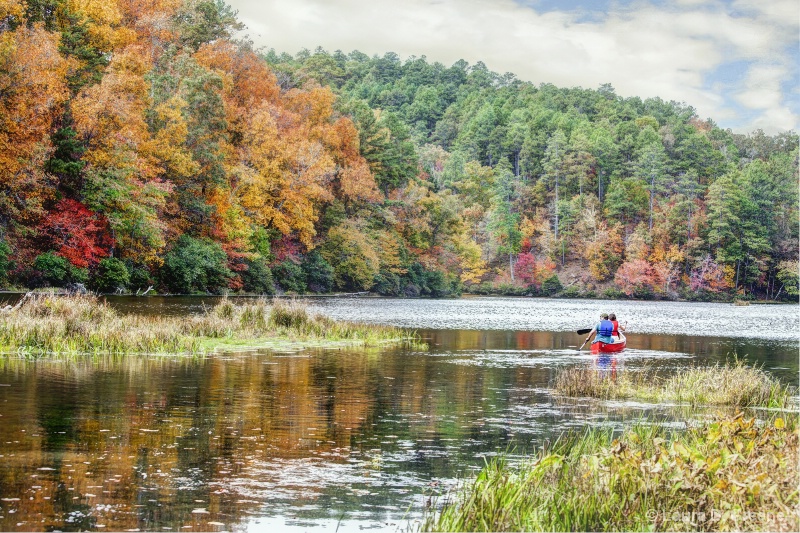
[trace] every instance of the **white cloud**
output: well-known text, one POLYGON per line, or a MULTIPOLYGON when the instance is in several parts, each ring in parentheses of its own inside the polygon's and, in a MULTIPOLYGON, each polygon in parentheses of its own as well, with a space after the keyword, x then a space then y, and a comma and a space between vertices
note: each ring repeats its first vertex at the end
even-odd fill
POLYGON ((788 108, 784 107, 770 108, 765 110, 757 116, 742 129, 747 132, 751 132, 757 129, 761 129, 768 133, 773 133, 793 129, 797 131, 798 115, 788 108))
POLYGON ((788 72, 786 68, 778 65, 754 65, 749 70, 743 85, 743 89, 735 94, 735 99, 744 106, 751 109, 772 109, 779 108, 782 104, 782 98, 781 83, 787 79, 788 72))
POLYGON ((624 9, 616 9, 598 21, 579 21, 577 13, 548 12, 543 14, 509 0, 371 0, 300 0, 286 1, 230 0, 257 44, 292 53, 304 48, 351 51, 357 49, 370 55, 393 51, 403 57, 424 55, 448 65, 462 58, 473 64, 481 60, 493 71, 515 73, 522 80, 594 88, 609 81, 622 96, 660 97, 666 100, 684 101, 696 108, 701 116, 736 125, 728 100, 734 98, 748 106, 758 101, 764 120, 776 121, 767 131, 797 127, 797 118, 787 106, 779 81, 792 73, 775 66, 792 62, 785 50, 798 44, 798 6, 796 0, 736 0, 730 5, 717 1, 683 0, 664 8, 640 2, 624 9), (730 94, 721 94, 706 82, 706 76, 728 61, 753 61, 756 65, 730 94), (757 82, 761 75, 767 76, 760 87, 757 82))

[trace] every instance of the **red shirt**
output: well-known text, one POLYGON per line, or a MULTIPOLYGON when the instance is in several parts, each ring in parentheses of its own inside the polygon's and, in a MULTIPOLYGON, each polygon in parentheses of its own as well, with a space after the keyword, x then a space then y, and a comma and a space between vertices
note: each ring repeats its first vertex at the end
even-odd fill
POLYGON ((613 326, 612 336, 620 336, 619 331, 618 332, 619 325, 617 320, 613 320, 611 321, 613 326))

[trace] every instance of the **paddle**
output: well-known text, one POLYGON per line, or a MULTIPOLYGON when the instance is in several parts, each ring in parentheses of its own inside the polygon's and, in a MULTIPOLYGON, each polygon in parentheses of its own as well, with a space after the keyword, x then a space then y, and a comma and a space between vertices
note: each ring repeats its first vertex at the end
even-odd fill
POLYGON ((588 333, 593 329, 591 328, 584 328, 586 329, 581 329, 577 330, 577 334, 581 335, 584 334, 588 333))
MULTIPOLYGON (((581 350, 588 341, 590 339, 587 337, 583 343, 579 348, 578 351, 580 352, 581 350)), ((590 329, 589 331, 591 331, 590 329)))

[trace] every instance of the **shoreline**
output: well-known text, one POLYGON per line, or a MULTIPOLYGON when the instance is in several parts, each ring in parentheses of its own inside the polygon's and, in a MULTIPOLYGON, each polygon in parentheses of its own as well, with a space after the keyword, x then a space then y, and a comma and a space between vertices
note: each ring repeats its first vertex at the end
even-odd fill
MULTIPOLYGON (((427 296, 391 296, 365 291, 354 293, 306 293, 302 294, 288 293, 271 295, 251 293, 224 293, 219 294, 205 293, 152 293, 144 295, 138 295, 134 293, 88 293, 95 296, 106 297, 149 298, 159 297, 172 298, 232 298, 255 299, 283 299, 290 300, 294 299, 335 298, 360 298, 383 299, 418 300, 457 300, 463 298, 503 298, 541 300, 545 299, 561 301, 587 300, 594 301, 651 302, 700 303, 711 303, 746 306, 751 305, 800 305, 800 301, 778 300, 712 299, 658 298, 642 299, 622 296, 586 295, 567 296, 559 295, 541 295, 507 294, 499 293, 493 294, 469 292, 466 291, 459 295, 437 297, 427 296)), ((45 288, 43 289, 10 289, 0 290, 0 295, 24 295, 30 292, 37 294, 52 294, 57 288, 45 288)), ((60 296, 72 295, 67 292, 54 293, 60 296)))

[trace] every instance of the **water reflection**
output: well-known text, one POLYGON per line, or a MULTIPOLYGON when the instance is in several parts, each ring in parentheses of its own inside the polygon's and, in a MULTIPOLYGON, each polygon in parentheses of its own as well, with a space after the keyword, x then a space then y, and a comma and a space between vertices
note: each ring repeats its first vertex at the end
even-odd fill
POLYGON ((622 357, 616 354, 604 353, 599 353, 594 359, 594 367, 598 374, 600 376, 604 379, 616 380, 618 368, 622 371, 622 357))
POLYGON ((797 376, 796 350, 783 344, 745 344, 731 339, 630 335, 627 351, 604 360, 577 349, 579 339, 574 333, 434 330, 421 332, 431 346, 427 352, 393 349, 369 353, 340 350, 291 353, 251 353, 199 358, 103 358, 73 362, 32 362, 9 358, 0 359, 0 530, 165 529, 257 529, 274 525, 305 527, 326 525, 344 530, 399 524, 419 516, 428 495, 445 491, 468 473, 479 468, 486 457, 510 451, 512 461, 565 431, 593 424, 620 428, 644 416, 665 424, 679 424, 689 415, 678 407, 554 397, 549 390, 557 371, 571 365, 592 365, 609 378, 646 367, 668 372, 685 365, 720 361, 739 346, 768 367, 786 365, 787 376, 797 376))

